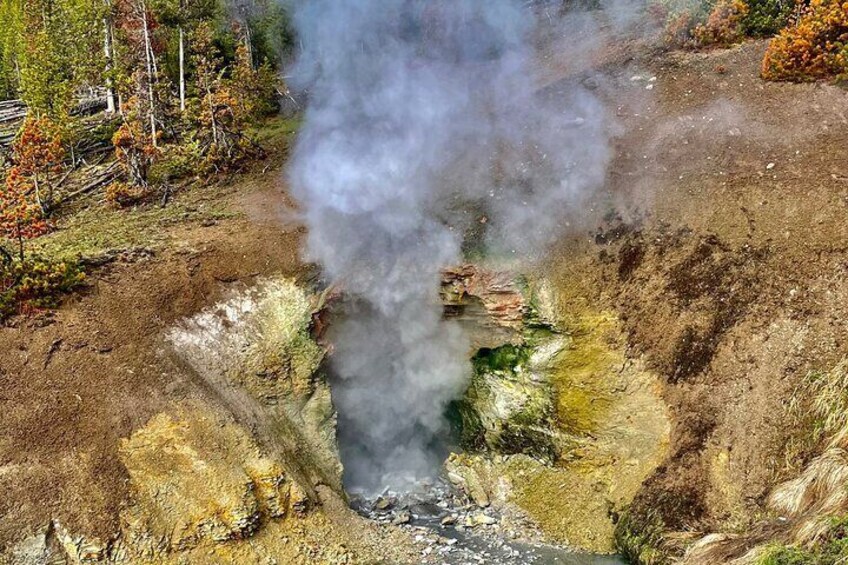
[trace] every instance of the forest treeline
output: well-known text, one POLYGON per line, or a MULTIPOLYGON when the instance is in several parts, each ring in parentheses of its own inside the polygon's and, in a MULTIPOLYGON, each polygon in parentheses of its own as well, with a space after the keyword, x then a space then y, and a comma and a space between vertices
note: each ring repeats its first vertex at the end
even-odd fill
POLYGON ((1 102, 0 124, 12 124, 11 146, 0 154, 0 167, 6 180, 0 191, 0 317, 24 303, 39 307, 58 293, 80 283, 82 275, 74 265, 27 255, 27 241, 51 232, 56 211, 68 195, 86 191, 86 186, 102 186, 108 203, 124 206, 159 197, 165 202, 176 179, 232 170, 264 150, 246 133, 251 126, 277 110, 280 99, 287 93, 278 69, 292 50, 293 36, 286 11, 276 0, 0 0, 0 100, 21 102, 1 102), (93 182, 73 192, 67 180, 91 151, 105 150, 113 156, 108 167, 88 170, 93 182))
POLYGON ((663 28, 663 39, 670 47, 699 49, 730 46, 749 38, 773 37, 762 62, 761 75, 766 80, 789 81, 810 81, 835 78, 848 79, 848 3, 843 0, 649 0, 648 11, 663 28))
MULTIPOLYGON (((39 309, 82 281, 76 264, 29 255, 27 241, 52 232, 59 211, 68 200, 99 188, 109 205, 123 207, 149 202, 166 203, 180 179, 204 177, 238 169, 264 151, 247 133, 289 96, 279 69, 294 55, 295 39, 283 1, 275 0, 0 0, 0 182, 0 258, 0 320, 27 304, 39 309)), ((668 47, 699 50, 732 45, 751 37, 773 37, 762 64, 761 77, 770 80, 848 79, 848 3, 844 0, 638 0, 646 18, 653 19, 668 47)), ((563 12, 604 8, 604 0, 549 0, 526 5, 559 5, 563 12)))
POLYGON ((206 42, 211 41, 223 63, 234 63, 239 46, 243 46, 253 66, 270 65, 274 68, 291 47, 292 36, 287 15, 281 3, 270 0, 0 0, 0 100, 23 98, 36 113, 61 117, 69 112, 75 92, 84 87, 108 89, 113 109, 122 98, 134 95, 132 83, 142 79, 154 82, 178 98, 177 103, 185 107, 186 99, 198 93, 197 72, 206 42))
POLYGON ((0 99, 22 98, 32 121, 23 127, 37 127, 43 135, 61 134, 66 145, 73 142, 73 109, 84 92, 103 97, 107 113, 120 115, 123 123, 115 139, 132 185, 145 187, 154 149, 176 143, 194 143, 196 156, 210 159, 210 164, 222 164, 237 158, 244 149, 239 133, 245 122, 270 109, 280 88, 275 67, 290 47, 291 35, 285 10, 274 0, 0 0, 0 99))

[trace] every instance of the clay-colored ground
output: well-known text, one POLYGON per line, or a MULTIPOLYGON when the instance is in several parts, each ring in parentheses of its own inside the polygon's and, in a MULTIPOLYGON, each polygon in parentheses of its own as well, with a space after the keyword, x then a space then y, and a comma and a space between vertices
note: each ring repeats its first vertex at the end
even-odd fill
MULTIPOLYGON (((278 273, 299 277, 308 271, 299 259, 300 231, 257 222, 240 215, 213 222, 201 217, 157 228, 162 240, 149 254, 137 252, 97 270, 82 295, 73 298, 58 312, 20 321, 0 331, 0 490, 0 540, 11 540, 27 529, 57 519, 74 532, 105 537, 114 533, 119 509, 127 500, 127 471, 118 459, 118 442, 146 423, 149 418, 176 400, 204 395, 197 383, 186 382, 182 371, 164 354, 163 331, 176 321, 214 303, 233 285, 248 284, 260 275, 278 273)), ((203 188, 215 204, 237 211, 244 192, 271 191, 278 180, 276 171, 265 176, 240 180, 239 188, 203 188)))
POLYGON ((637 57, 621 69, 613 69, 603 95, 620 102, 617 117, 625 133, 617 139, 606 195, 596 199, 591 237, 577 236, 562 243, 549 266, 565 285, 579 283, 587 303, 607 305, 623 320, 631 356, 641 359, 665 380, 663 395, 674 422, 668 459, 643 486, 635 507, 658 510, 667 529, 705 531, 743 527, 760 509, 773 484, 799 467, 785 447, 795 431, 787 422, 786 407, 796 386, 811 369, 827 371, 848 353, 846 254, 848 247, 848 143, 848 93, 834 86, 765 83, 756 77, 765 44, 756 41, 733 49, 699 54, 675 53, 656 58, 637 57))

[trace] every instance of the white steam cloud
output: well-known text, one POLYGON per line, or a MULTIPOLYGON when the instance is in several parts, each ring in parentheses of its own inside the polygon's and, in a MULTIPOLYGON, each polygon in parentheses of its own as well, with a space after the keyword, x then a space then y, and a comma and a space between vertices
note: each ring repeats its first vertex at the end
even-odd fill
POLYGON ((368 489, 433 475, 441 462, 438 446, 446 431, 445 407, 464 392, 470 374, 468 342, 459 327, 443 319, 439 297, 440 269, 460 261, 468 233, 490 252, 522 258, 545 248, 583 198, 603 182, 608 157, 605 112, 597 97, 577 81, 546 96, 537 92, 534 12, 519 0, 308 0, 295 6, 294 19, 304 51, 293 74, 309 95, 309 104, 289 172, 294 190, 303 205, 308 229, 308 257, 320 263, 330 279, 341 280, 354 305, 333 331, 334 400, 339 414, 339 435, 348 486, 368 489))

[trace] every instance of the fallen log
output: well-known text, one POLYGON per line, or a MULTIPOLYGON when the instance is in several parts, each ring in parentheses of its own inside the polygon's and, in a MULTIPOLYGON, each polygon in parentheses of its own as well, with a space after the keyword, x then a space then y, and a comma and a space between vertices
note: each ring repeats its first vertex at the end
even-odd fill
POLYGON ((119 169, 119 164, 116 160, 105 169, 99 173, 97 177, 81 188, 73 192, 66 195, 57 202, 56 206, 61 205, 77 197, 90 192, 108 184, 117 179, 124 173, 119 169))
MULTIPOLYGON (((9 100, 0 102, 0 124, 4 125, 3 130, 0 134, 0 149, 6 148, 13 142, 19 122, 23 121, 27 114, 27 108, 25 103, 20 100, 9 100)), ((106 109, 106 100, 105 96, 81 98, 71 111, 71 115, 76 116, 89 116, 94 115, 106 109)))
POLYGON ((10 100, 0 103, 0 123, 21 120, 24 118, 27 112, 27 106, 20 100, 10 100))

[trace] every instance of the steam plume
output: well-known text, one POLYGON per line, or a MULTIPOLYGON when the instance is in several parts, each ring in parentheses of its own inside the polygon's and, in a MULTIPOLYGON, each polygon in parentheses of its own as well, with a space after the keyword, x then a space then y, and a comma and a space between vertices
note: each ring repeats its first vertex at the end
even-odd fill
POLYGON ((597 98, 578 84, 553 97, 538 97, 532 43, 535 21, 532 11, 519 0, 312 0, 296 5, 294 16, 304 51, 294 74, 311 98, 290 170, 292 185, 306 212, 309 258, 320 262, 329 278, 343 280, 346 293, 356 301, 348 317, 335 327, 333 364, 339 380, 332 385, 339 418, 339 435, 348 486, 370 488, 434 474, 439 464, 438 441, 446 427, 444 413, 448 403, 463 393, 470 373, 468 343, 458 327, 444 320, 438 294, 441 268, 461 260, 464 234, 486 227, 482 238, 490 252, 522 257, 539 250, 552 239, 579 199, 603 180, 607 156, 603 110, 597 98))

